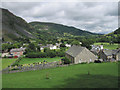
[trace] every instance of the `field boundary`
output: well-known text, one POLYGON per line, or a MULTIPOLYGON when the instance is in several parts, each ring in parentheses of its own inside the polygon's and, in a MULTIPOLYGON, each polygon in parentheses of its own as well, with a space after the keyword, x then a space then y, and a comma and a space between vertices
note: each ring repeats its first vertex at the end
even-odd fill
POLYGON ((30 66, 19 66, 15 67, 17 66, 11 67, 12 66, 5 68, 7 69, 2 70, 3 73, 11 73, 22 72, 36 70, 40 70, 49 68, 53 68, 60 67, 69 66, 69 64, 64 65, 60 65, 59 62, 51 62, 49 63, 48 63, 44 64, 46 63, 40 64, 34 64, 36 65, 31 64, 30 66))

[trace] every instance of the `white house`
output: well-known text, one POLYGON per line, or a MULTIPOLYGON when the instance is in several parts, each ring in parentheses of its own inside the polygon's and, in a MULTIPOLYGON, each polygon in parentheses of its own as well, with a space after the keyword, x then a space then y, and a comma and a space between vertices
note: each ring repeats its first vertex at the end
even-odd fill
POLYGON ((69 44, 65 44, 66 47, 71 47, 71 45, 69 44))

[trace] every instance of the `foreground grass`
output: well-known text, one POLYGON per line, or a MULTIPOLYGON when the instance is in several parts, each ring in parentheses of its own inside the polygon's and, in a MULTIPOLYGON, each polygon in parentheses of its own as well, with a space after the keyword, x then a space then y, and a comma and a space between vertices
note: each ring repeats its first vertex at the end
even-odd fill
POLYGON ((102 45, 103 44, 104 49, 110 49, 110 50, 118 48, 118 44, 111 44, 111 45, 108 43, 104 43, 100 42, 98 43, 94 43, 94 45, 102 45))
POLYGON ((10 65, 17 59, 11 58, 2 58, 2 69, 4 69, 8 67, 8 65, 10 65))
POLYGON ((60 67, 56 68, 48 69, 33 71, 23 72, 7 74, 3 74, 2 78, 3 82, 3 88, 117 88, 118 86, 118 64, 114 63, 101 63, 97 64, 91 63, 93 64, 83 64, 73 65, 66 67, 60 67), (46 76, 47 74, 50 79, 46 79, 46 76), (90 75, 88 75, 88 70, 90 73, 90 75))
POLYGON ((29 64, 37 62, 43 62, 44 60, 48 62, 51 62, 58 61, 62 58, 60 57, 56 57, 54 58, 23 58, 20 62, 19 64, 29 64))

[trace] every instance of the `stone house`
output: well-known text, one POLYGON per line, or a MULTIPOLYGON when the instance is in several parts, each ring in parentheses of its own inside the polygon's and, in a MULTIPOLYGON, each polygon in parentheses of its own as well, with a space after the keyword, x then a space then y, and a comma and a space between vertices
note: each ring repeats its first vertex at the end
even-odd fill
POLYGON ((112 55, 112 50, 107 50, 103 49, 105 50, 100 50, 99 55, 102 60, 103 58, 103 61, 110 61, 111 60, 113 56, 112 55))
POLYGON ((4 57, 8 57, 8 58, 13 56, 9 54, 9 52, 5 53, 2 53, 1 57, 3 58, 4 57))
POLYGON ((100 58, 104 60, 102 61, 110 61, 115 60, 113 61, 118 60, 116 61, 120 60, 120 49, 114 50, 107 50, 103 49, 105 50, 101 50, 99 53, 100 58))
POLYGON ((113 58, 117 60, 118 61, 120 61, 120 48, 116 50, 114 50, 113 54, 113 58))
POLYGON ((96 56, 90 51, 86 48, 85 47, 77 46, 74 45, 67 50, 69 51, 66 51, 65 56, 66 57, 71 60, 71 63, 75 63, 76 64, 84 62, 89 62, 87 63, 92 62, 94 62, 97 58, 97 56, 96 56))
POLYGON ((65 44, 66 47, 71 47, 71 45, 69 44, 65 44))
POLYGON ((57 49, 59 49, 59 45, 55 44, 57 45, 48 44, 45 46, 40 46, 40 49, 43 50, 44 48, 48 48, 52 50, 57 49))
POLYGON ((92 47, 90 51, 94 53, 96 55, 98 55, 99 51, 102 50, 103 50, 103 45, 91 45, 92 47))
POLYGON ((20 57, 20 56, 24 54, 22 53, 24 53, 26 48, 20 48, 16 49, 11 49, 10 51, 10 55, 14 56, 15 57, 20 57))

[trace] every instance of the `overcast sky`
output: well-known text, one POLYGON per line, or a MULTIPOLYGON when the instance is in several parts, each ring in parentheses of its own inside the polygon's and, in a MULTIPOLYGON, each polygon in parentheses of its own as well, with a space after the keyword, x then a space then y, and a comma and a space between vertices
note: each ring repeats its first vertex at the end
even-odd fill
POLYGON ((109 33, 113 31, 118 28, 118 3, 116 2, 33 2, 4 2, 3 4, 2 2, 2 7, 6 8, 7 9, 16 15, 21 17, 27 21, 28 22, 36 21, 45 22, 52 22, 61 24, 71 26, 73 26, 80 29, 85 30, 92 32, 98 33, 102 33, 104 34, 109 33))

